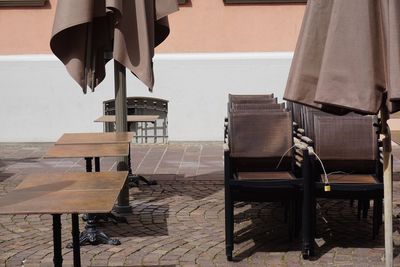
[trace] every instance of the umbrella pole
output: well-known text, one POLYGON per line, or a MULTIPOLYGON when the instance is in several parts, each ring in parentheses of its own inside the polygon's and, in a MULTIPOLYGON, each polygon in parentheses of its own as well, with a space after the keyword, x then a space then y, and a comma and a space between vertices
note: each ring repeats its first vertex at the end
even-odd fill
MULTIPOLYGON (((127 108, 126 85, 126 71, 124 66, 118 62, 119 61, 114 60, 114 70, 115 92, 115 104, 116 126, 116 132, 127 132, 127 108)), ((129 191, 128 182, 127 180, 118 198, 118 202, 115 207, 115 211, 122 214, 129 213, 133 210, 129 204, 129 191)), ((128 157, 117 157, 117 171, 129 171, 129 162, 128 157)))
POLYGON ((390 130, 387 121, 389 117, 389 113, 387 107, 385 106, 381 109, 382 131, 383 135, 384 133, 383 144, 383 154, 384 182, 384 221, 385 243, 385 267, 393 267, 393 228, 392 215, 393 211, 392 207, 393 203, 393 195, 392 172, 392 160, 391 151, 392 153, 390 130))

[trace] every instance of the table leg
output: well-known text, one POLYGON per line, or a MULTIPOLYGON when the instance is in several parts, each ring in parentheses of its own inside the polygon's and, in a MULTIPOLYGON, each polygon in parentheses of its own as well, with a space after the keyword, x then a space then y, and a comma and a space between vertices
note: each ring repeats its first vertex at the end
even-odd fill
POLYGON ((54 251, 53 262, 55 267, 61 267, 62 265, 63 260, 62 256, 61 239, 61 215, 59 214, 52 214, 53 220, 53 243, 54 251))
POLYGON ((79 219, 78 214, 72 214, 72 228, 73 248, 73 257, 74 267, 79 267, 81 266, 80 249, 80 240, 79 223, 79 219))
POLYGON ((86 172, 92 172, 92 159, 91 157, 87 157, 86 159, 85 157, 86 165, 86 172))
POLYGON ((100 158, 99 157, 95 157, 95 172, 100 172, 100 158))

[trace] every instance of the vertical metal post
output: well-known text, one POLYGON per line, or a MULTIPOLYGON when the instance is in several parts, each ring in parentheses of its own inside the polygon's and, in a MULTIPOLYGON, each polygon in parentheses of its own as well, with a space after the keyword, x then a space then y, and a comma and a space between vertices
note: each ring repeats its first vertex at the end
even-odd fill
POLYGON ((393 267, 393 224, 392 220, 393 206, 393 195, 392 172, 392 168, 391 151, 392 153, 390 130, 387 121, 389 118, 389 113, 387 107, 383 104, 381 110, 382 132, 384 134, 383 143, 383 158, 384 162, 383 166, 384 170, 384 221, 385 243, 385 267, 393 267))
MULTIPOLYGON (((124 66, 118 62, 119 61, 114 60, 114 70, 115 92, 115 104, 116 126, 116 132, 127 132, 127 113, 126 80, 126 71, 124 66)), ((118 197, 118 202, 115 207, 115 211, 119 213, 130 213, 132 210, 129 204, 129 188, 127 182, 126 182, 118 197)), ((117 171, 127 171, 129 168, 128 162, 128 157, 117 157, 117 171)))

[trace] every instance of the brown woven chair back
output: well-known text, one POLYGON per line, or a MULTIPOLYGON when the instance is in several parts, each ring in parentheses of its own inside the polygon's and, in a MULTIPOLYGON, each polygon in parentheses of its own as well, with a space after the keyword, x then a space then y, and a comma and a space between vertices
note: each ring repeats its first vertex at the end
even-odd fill
POLYGON ((263 109, 267 110, 271 110, 276 109, 281 110, 285 109, 285 104, 283 103, 278 104, 274 103, 241 103, 235 104, 237 103, 232 103, 232 111, 252 110, 263 110, 263 109))
POLYGON ((259 98, 256 98, 252 99, 238 99, 228 103, 235 104, 260 104, 269 103, 273 103, 277 104, 278 103, 278 99, 276 98, 269 98, 267 99, 263 98, 257 99, 259 98))
POLYGON ((247 110, 243 111, 230 113, 229 122, 229 131, 230 135, 229 142, 231 157, 235 164, 237 170, 246 171, 279 170, 290 170, 292 161, 293 153, 291 149, 283 158, 281 157, 288 151, 293 144, 291 112, 286 111, 272 112, 267 110, 257 111, 252 111, 247 110), (277 167, 282 158, 281 164, 277 167))
POLYGON ((361 172, 366 173, 374 171, 378 154, 376 129, 373 125, 376 119, 374 116, 362 116, 358 115, 340 116, 327 116, 319 114, 314 116, 314 139, 315 151, 323 162, 327 171, 343 171, 357 173, 361 172))
POLYGON ((253 95, 239 95, 229 94, 229 97, 228 102, 230 103, 234 103, 240 101, 264 101, 272 99, 274 99, 274 95, 272 94, 253 95))
MULTIPOLYGON (((288 112, 257 112, 251 113, 231 112, 229 121, 230 145, 231 157, 242 158, 272 158, 276 157, 280 158, 291 147, 293 142, 292 135, 292 127, 291 114, 288 112)), ((291 152, 286 155, 291 155, 291 152)))
POLYGON ((313 140, 315 139, 315 138, 314 129, 315 131, 314 122, 314 117, 318 115, 319 116, 335 116, 328 113, 323 112, 320 110, 313 108, 305 106, 302 106, 301 112, 303 124, 303 128, 305 132, 305 135, 313 140))

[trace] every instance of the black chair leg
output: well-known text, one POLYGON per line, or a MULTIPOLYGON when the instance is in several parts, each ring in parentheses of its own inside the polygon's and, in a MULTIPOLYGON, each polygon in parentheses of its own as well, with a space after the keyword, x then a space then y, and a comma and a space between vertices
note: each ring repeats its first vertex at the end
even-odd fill
POLYGON ((363 199, 363 217, 365 220, 368 216, 368 212, 370 207, 370 201, 369 199, 365 199, 364 201, 363 199))
POLYGON ((379 213, 378 202, 379 201, 378 199, 374 199, 373 212, 373 221, 372 228, 373 232, 372 234, 373 240, 375 240, 378 233, 379 226, 378 215, 379 217, 378 211, 379 213))
POLYGON ((289 206, 288 202, 282 202, 282 204, 284 207, 284 223, 287 223, 288 222, 288 218, 289 206))
POLYGON ((383 200, 384 199, 380 198, 378 204, 378 211, 379 215, 378 218, 379 226, 381 226, 383 222, 382 216, 383 214, 383 200))
POLYGON ((292 241, 294 236, 295 228, 295 205, 294 201, 290 200, 288 204, 288 232, 289 240, 292 241))
POLYGON ((227 261, 232 261, 233 257, 233 244, 234 228, 234 224, 233 207, 234 209, 233 201, 226 199, 225 202, 225 230, 226 250, 227 261))
POLYGON ((302 215, 302 201, 301 197, 299 197, 294 201, 296 201, 295 206, 295 228, 294 237, 297 238, 299 237, 301 229, 302 215))
POLYGON ((359 221, 361 218, 361 212, 363 208, 363 203, 361 199, 358 199, 357 204, 357 217, 359 221))

